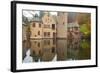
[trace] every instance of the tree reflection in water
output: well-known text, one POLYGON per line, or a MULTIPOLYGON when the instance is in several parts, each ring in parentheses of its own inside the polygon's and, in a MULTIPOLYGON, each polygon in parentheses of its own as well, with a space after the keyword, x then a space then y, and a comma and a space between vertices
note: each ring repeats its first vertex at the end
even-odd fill
POLYGON ((83 60, 90 59, 91 57, 91 50, 90 45, 91 47, 90 42, 90 40, 86 39, 81 39, 83 40, 77 39, 69 39, 71 40, 63 39, 40 39, 36 40, 30 40, 30 42, 26 41, 23 42, 23 54, 22 58, 24 63, 24 58, 25 60, 26 56, 27 51, 30 50, 30 57, 32 57, 33 60, 31 61, 36 62, 44 62, 48 61, 46 62, 53 61, 60 61, 75 60, 83 60), (28 50, 28 45, 30 44, 30 49, 29 48, 28 50))

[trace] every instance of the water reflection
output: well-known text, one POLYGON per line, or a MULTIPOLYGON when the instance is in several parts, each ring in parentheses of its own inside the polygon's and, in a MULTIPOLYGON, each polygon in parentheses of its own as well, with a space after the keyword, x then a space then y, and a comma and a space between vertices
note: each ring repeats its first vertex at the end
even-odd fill
POLYGON ((91 55, 90 50, 91 52, 90 45, 90 40, 86 39, 81 39, 83 40, 77 39, 73 39, 69 40, 65 39, 39 39, 37 40, 23 41, 23 62, 43 62, 48 61, 46 62, 51 61, 60 61, 75 60, 81 60, 90 59, 91 55))

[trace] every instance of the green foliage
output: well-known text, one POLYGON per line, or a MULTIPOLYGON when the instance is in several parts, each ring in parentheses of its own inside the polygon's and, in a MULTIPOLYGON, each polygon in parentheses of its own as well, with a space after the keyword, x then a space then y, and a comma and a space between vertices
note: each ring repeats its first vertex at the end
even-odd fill
POLYGON ((88 24, 84 24, 80 26, 80 32, 84 33, 85 36, 86 34, 86 36, 90 34, 90 30, 88 24))
POLYGON ((81 40, 80 45, 81 49, 79 53, 79 58, 83 60, 84 59, 90 59, 91 57, 91 42, 90 44, 91 41, 86 39, 82 39, 84 40, 81 40))
POLYGON ((90 45, 88 41, 86 40, 82 40, 80 44, 82 48, 87 49, 85 48, 90 48, 90 45))

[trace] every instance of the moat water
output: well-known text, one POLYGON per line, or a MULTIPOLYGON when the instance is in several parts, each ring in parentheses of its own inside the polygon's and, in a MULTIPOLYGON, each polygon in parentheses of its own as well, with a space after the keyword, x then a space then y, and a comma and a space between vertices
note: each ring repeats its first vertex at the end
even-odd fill
POLYGON ((36 62, 47 62, 51 61, 49 62, 58 61, 62 61, 77 60, 86 60, 91 59, 91 43, 89 42, 92 42, 88 39, 69 39, 71 40, 63 39, 39 39, 35 40, 23 41, 23 45, 22 54, 23 63, 36 62))

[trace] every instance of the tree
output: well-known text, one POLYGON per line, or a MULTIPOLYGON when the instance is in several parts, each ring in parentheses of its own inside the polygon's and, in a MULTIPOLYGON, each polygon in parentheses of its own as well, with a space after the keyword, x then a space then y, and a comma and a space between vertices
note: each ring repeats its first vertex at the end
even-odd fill
POLYGON ((80 32, 81 32, 87 37, 89 37, 91 33, 91 32, 88 25, 86 24, 84 24, 80 26, 80 32))

